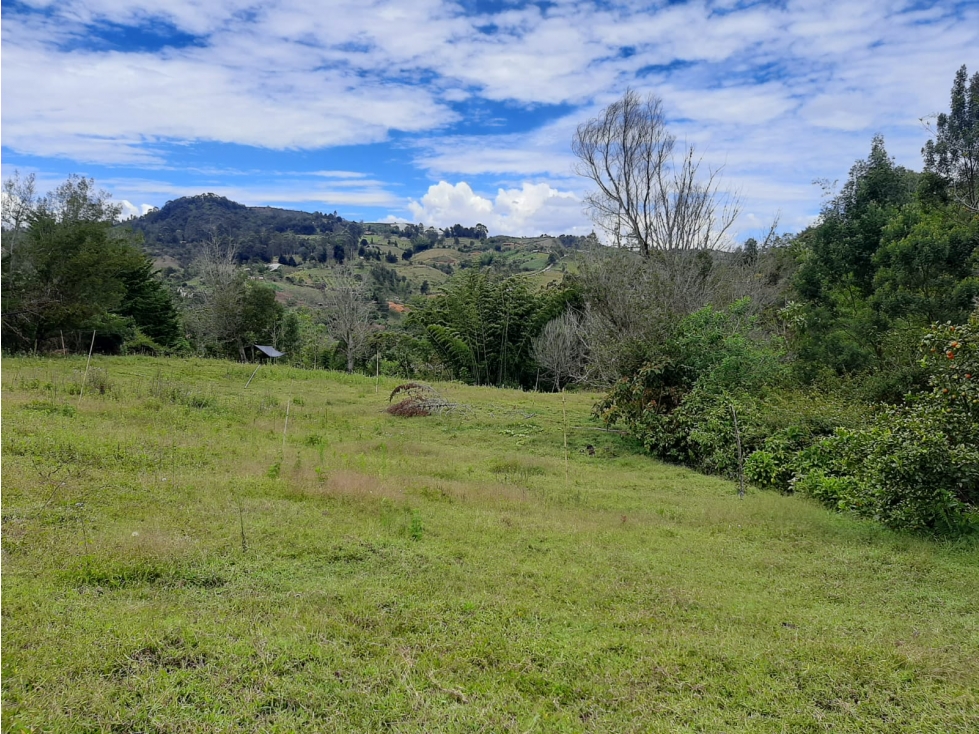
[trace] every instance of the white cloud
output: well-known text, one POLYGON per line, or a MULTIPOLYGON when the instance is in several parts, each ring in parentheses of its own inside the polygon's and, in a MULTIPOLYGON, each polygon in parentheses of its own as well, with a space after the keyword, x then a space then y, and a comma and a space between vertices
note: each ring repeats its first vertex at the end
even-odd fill
POLYGON ((131 217, 138 217, 145 214, 154 208, 153 205, 145 203, 139 206, 137 206, 125 199, 115 200, 115 203, 121 206, 121 219, 127 219, 131 217))
POLYGON ((544 233, 585 233, 592 230, 581 212, 581 202, 573 193, 555 189, 546 183, 535 184, 525 183, 519 188, 499 189, 493 200, 474 192, 469 183, 461 182, 454 185, 444 181, 429 187, 427 192, 419 201, 411 200, 408 206, 414 220, 443 228, 458 223, 470 226, 481 223, 487 226, 492 234, 529 235, 544 233))
MULTIPOLYGON (((575 127, 630 86, 662 95, 676 135, 697 145, 708 165, 726 164, 725 177, 740 188, 756 218, 780 208, 785 222, 806 222, 820 201, 808 182, 817 177, 842 178, 855 159, 866 155, 872 134, 883 131, 890 152, 904 165, 918 167, 925 135, 917 118, 947 108, 949 83, 961 62, 979 67, 979 4, 946 0, 923 7, 911 0, 800 0, 744 6, 731 0, 705 0, 690 3, 554 2, 546 8, 507 2, 500 10, 473 14, 453 0, 282 0, 261 6, 247 0, 170 0, 27 0, 15 10, 3 9, 3 144, 17 153, 165 170, 174 145, 211 141, 280 150, 311 150, 384 141, 400 130, 398 141, 415 151, 415 164, 431 179, 466 180, 481 190, 515 191, 514 198, 431 189, 413 205, 499 217, 499 225, 534 229, 559 214, 568 220, 540 226, 555 231, 582 225, 583 216, 564 194, 580 197, 585 184, 571 180, 570 140, 575 127), (494 118, 502 100, 519 113, 542 102, 567 105, 567 114, 513 134, 463 135, 474 127, 456 126, 455 102, 487 107, 494 118), (107 25, 139 28, 145 36, 175 30, 195 36, 195 44, 167 47, 167 37, 134 51, 101 50, 89 42, 107 25), (48 9, 43 15, 21 12, 24 4, 48 9)), ((241 171, 240 185, 226 185, 220 190, 243 201, 401 208, 405 203, 382 174, 327 170, 291 176, 241 171)), ((115 188, 128 201, 144 201, 138 189, 115 188)), ((199 187, 173 185, 183 193, 199 193, 199 187)))

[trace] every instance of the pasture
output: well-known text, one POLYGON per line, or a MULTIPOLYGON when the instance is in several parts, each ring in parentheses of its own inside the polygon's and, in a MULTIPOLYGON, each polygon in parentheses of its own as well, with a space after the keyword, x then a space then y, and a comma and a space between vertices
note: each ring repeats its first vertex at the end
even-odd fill
POLYGON ((253 366, 207 360, 95 357, 86 380, 84 358, 2 360, 2 555, 3 730, 49 732, 973 732, 979 730, 979 549, 974 541, 942 544, 898 534, 825 510, 801 498, 751 490, 739 500, 735 484, 648 459, 589 419, 595 394, 549 395, 441 383, 437 388, 460 409, 442 416, 400 419, 383 412, 397 380, 263 366, 245 390, 253 366))

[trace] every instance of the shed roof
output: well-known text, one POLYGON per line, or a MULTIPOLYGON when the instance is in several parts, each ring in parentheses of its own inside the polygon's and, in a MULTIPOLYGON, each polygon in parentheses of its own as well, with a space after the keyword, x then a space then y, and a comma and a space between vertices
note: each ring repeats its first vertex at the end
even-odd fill
POLYGON ((285 355, 284 353, 277 350, 271 346, 265 346, 256 344, 255 347, 259 350, 266 356, 270 358, 277 358, 285 355))

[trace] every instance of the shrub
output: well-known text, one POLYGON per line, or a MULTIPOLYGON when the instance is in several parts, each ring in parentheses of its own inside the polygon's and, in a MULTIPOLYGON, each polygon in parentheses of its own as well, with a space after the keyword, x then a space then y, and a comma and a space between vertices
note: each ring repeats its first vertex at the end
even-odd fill
POLYGON ((919 364, 930 390, 905 396, 905 405, 884 408, 846 399, 845 392, 803 391, 786 387, 778 344, 757 342, 749 338, 750 320, 741 318, 738 303, 725 313, 705 309, 683 320, 658 361, 617 382, 595 410, 608 425, 621 425, 652 454, 712 473, 735 476, 739 467, 732 409, 737 412, 746 478, 760 486, 808 495, 828 506, 872 518, 892 528, 937 535, 958 534, 979 526, 979 309, 965 325, 935 324, 921 341, 924 357, 919 364))
POLYGON ((871 517, 890 527, 934 534, 958 534, 974 528, 979 518, 979 386, 975 381, 979 368, 979 312, 974 313, 966 325, 934 324, 923 337, 921 367, 927 372, 930 391, 907 397, 907 405, 882 410, 868 428, 850 432, 841 429, 798 455, 794 487, 830 505, 871 517))

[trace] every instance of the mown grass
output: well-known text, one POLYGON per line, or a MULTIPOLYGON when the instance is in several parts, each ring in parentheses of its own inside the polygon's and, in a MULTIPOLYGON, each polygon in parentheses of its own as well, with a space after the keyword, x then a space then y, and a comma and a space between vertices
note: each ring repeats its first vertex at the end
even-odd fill
POLYGON ((637 456, 618 437, 595 430, 588 417, 594 395, 568 395, 569 453, 565 459, 561 397, 445 384, 439 390, 469 409, 441 417, 401 419, 382 413, 395 382, 331 373, 263 367, 245 391, 251 366, 214 361, 95 357, 96 380, 81 393, 84 360, 5 359, 3 363, 3 731, 157 732, 287 731, 508 732, 971 732, 979 730, 979 555, 975 544, 943 545, 890 533, 794 498, 753 491, 739 501, 734 485, 637 456))

